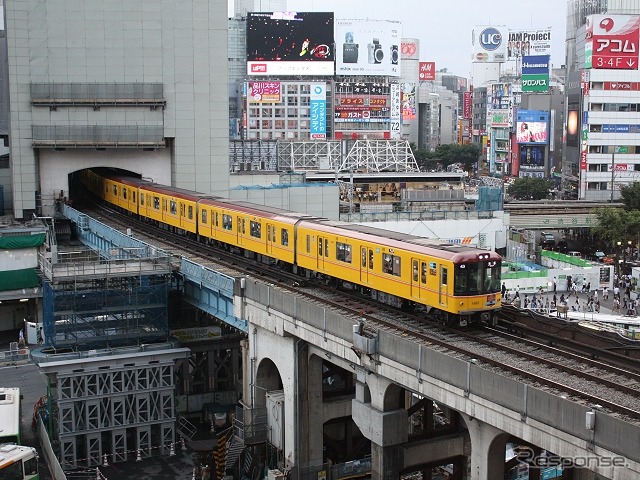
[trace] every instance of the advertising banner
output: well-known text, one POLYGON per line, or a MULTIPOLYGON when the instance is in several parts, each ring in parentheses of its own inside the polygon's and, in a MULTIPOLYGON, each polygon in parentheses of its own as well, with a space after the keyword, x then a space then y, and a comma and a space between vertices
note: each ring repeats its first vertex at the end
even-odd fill
POLYGON ((247 75, 334 75, 334 24, 333 13, 315 12, 275 12, 257 13, 249 12, 247 16, 247 31, 246 35, 247 53, 247 75))
POLYGON ((488 117, 488 123, 493 127, 511 127, 511 114, 510 110, 492 110, 488 117))
POLYGON ((310 135, 312 139, 326 139, 326 85, 323 83, 311 83, 310 104, 310 135))
POLYGON ((507 53, 507 45, 508 31, 506 26, 477 26, 473 28, 472 41, 472 62, 477 63, 500 63, 505 62, 507 53))
POLYGON ((249 82, 249 103, 278 103, 281 99, 281 82, 249 82))
POLYGON ((472 93, 470 92, 464 92, 463 95, 463 118, 466 119, 470 119, 472 115, 472 93))
POLYGON ((527 122, 518 120, 516 128, 517 143, 538 143, 547 144, 547 122, 527 122))
POLYGON ((410 59, 417 60, 419 57, 419 47, 417 41, 412 41, 406 40, 401 42, 401 59, 410 59))
POLYGON ((543 74, 527 75, 523 74, 521 79, 522 83, 522 92, 547 92, 549 89, 549 73, 543 74))
POLYGON ((400 76, 401 44, 402 35, 400 22, 382 20, 335 20, 336 52, 336 75, 367 75, 400 76))
POLYGON ((522 69, 521 73, 524 75, 549 74, 550 60, 550 55, 537 55, 535 56, 526 56, 522 57, 522 69))
POLYGON ((545 164, 545 149, 544 145, 519 145, 520 155, 519 154, 520 168, 523 169, 537 169, 544 168, 545 164))
POLYGON ((640 38, 640 16, 634 15, 600 15, 587 16, 585 50, 585 63, 587 68, 600 69, 615 69, 634 70, 638 69, 640 38))
POLYGON ((507 46, 507 56, 510 61, 524 56, 533 55, 550 55, 551 51, 551 30, 547 28, 543 29, 529 30, 509 30, 507 46))
POLYGON ((416 119, 416 85, 413 83, 403 83, 401 92, 402 98, 402 116, 404 120, 412 119, 416 119))
POLYGON ((390 84, 390 95, 391 109, 390 114, 391 121, 390 130, 390 135, 392 139, 396 139, 400 138, 401 128, 400 130, 401 118, 401 101, 400 97, 401 93, 400 84, 390 84))
POLYGON ((419 62, 419 80, 435 80, 435 62, 419 62))

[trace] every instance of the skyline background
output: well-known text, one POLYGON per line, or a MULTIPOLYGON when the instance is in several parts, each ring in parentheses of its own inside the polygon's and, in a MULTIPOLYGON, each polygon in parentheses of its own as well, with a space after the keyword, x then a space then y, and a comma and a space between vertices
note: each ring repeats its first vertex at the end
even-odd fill
MULTIPOLYGON (((471 71, 472 31, 475 26, 484 25, 503 25, 513 30, 552 28, 551 64, 556 69, 565 63, 566 14, 566 0, 523 0, 516 2, 505 0, 486 0, 479 2, 472 0, 456 0, 452 1, 436 0, 429 2, 413 0, 394 2, 383 0, 370 0, 366 2, 346 2, 342 0, 287 0, 287 10, 306 12, 318 11, 335 13, 336 18, 355 19, 396 20, 402 22, 402 38, 416 38, 420 40, 420 61, 435 61, 437 71, 447 67, 449 73, 470 78, 471 71)), ((515 69, 514 62, 509 62, 503 68, 515 69)), ((231 16, 233 8, 231 0, 229 10, 231 16)))

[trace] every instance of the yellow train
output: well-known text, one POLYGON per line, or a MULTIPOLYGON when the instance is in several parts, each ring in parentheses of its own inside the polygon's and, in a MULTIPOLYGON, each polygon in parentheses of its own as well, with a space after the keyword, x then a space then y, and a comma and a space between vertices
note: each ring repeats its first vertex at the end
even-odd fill
POLYGON ((431 317, 443 323, 463 326, 476 322, 492 323, 495 311, 501 307, 500 283, 501 257, 494 252, 468 246, 427 239, 349 223, 339 222, 241 201, 225 199, 98 170, 86 170, 82 176, 83 185, 101 199, 144 220, 155 223, 173 231, 280 264, 298 273, 323 279, 361 290, 382 302, 404 308, 421 307, 431 317))

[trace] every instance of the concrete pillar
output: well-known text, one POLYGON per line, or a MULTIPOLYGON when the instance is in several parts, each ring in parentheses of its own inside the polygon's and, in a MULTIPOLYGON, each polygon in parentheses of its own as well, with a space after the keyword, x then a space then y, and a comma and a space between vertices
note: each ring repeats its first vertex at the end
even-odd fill
POLYGON ((356 398, 352 403, 352 418, 364 436, 371 441, 372 469, 372 479, 377 480, 396 480, 404 465, 404 449, 402 445, 408 441, 408 423, 407 413, 404 408, 404 394, 403 389, 385 379, 364 371, 356 370, 356 398))
POLYGON ((402 470, 404 462, 403 450, 401 446, 396 445, 392 446, 382 447, 372 442, 371 446, 372 464, 372 480, 397 480, 399 477, 399 472, 402 470))
POLYGON ((502 431, 466 414, 460 413, 465 422, 469 433, 471 446, 469 475, 468 480, 492 480, 504 478, 505 451, 505 443, 509 435, 502 431))
POLYGON ((323 410, 323 390, 322 359, 315 355, 307 355, 303 351, 300 356, 299 373, 300 405, 301 409, 300 416, 300 465, 317 465, 323 463, 323 428, 322 421, 324 417, 323 410))

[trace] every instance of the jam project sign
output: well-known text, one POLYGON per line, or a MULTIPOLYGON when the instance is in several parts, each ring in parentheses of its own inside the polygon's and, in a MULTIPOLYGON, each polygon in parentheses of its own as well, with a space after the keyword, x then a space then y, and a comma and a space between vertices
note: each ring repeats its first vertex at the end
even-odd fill
POLYGON ((585 67, 596 69, 612 69, 637 70, 639 57, 638 48, 640 43, 639 39, 640 31, 640 16, 622 15, 592 15, 587 18, 587 26, 585 46, 585 67))

